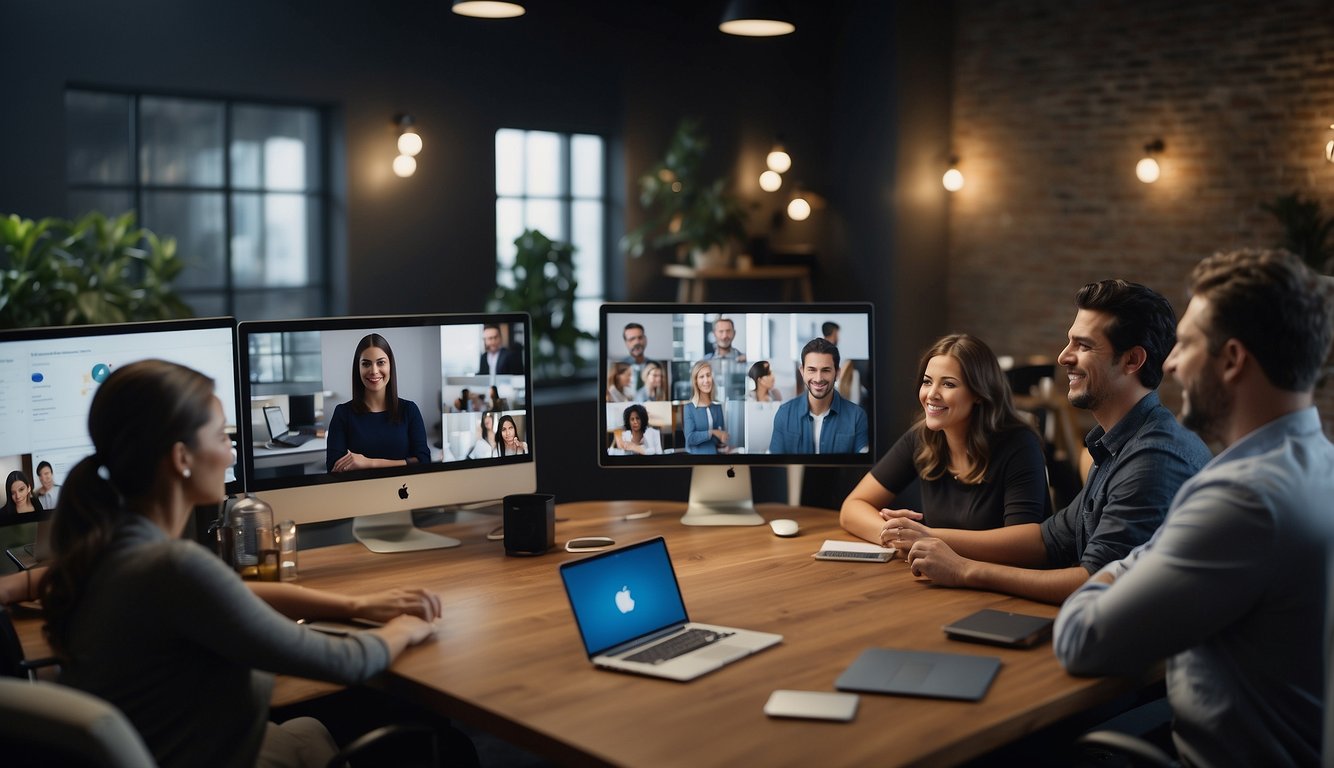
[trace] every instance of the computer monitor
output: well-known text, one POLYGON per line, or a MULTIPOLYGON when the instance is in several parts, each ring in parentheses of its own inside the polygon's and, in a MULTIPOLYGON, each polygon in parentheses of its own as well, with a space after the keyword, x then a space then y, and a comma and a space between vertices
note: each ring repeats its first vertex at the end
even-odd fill
POLYGON ((602 467, 692 467, 689 503, 681 522, 692 525, 757 525, 763 522, 753 507, 749 467, 771 465, 870 466, 876 456, 872 308, 870 304, 672 304, 610 303, 600 307, 600 337, 599 462, 602 467), (810 348, 806 362, 817 374, 803 374, 802 350, 810 348), (817 423, 811 416, 811 401, 823 415, 817 423), (630 428, 646 420, 642 434, 630 428), (815 396, 808 400, 807 379, 815 396))
POLYGON ((276 519, 299 524, 353 518, 353 535, 374 552, 389 552, 458 546, 459 540, 418 529, 411 510, 502 498, 506 494, 532 492, 536 486, 533 414, 529 354, 532 327, 526 314, 425 314, 243 322, 237 327, 242 357, 243 398, 250 416, 242 419, 247 490, 271 505, 276 519), (389 355, 393 356, 389 379, 401 403, 411 402, 393 419, 388 411, 358 407, 368 399, 356 389, 374 393, 387 385, 376 379, 376 361, 389 355), (263 409, 276 406, 287 416, 289 430, 307 433, 311 440, 271 443, 263 409), (291 414, 306 407, 291 403, 314 399, 314 425, 294 424, 291 414), (361 359, 366 358, 369 380, 361 377, 361 359), (371 345, 365 353, 358 353, 364 339, 371 345))
MULTIPOLYGON (((79 461, 94 451, 87 427, 89 406, 99 384, 115 369, 140 359, 157 358, 188 366, 212 378, 224 411, 228 432, 236 435, 239 406, 238 366, 234 319, 227 317, 87 326, 49 327, 0 331, 0 476, 8 478, 12 472, 20 472, 28 483, 40 485, 39 469, 50 467, 57 495, 64 476, 79 461)), ((46 519, 52 510, 49 501, 42 512, 0 517, 0 542, 6 550, 17 546, 40 558, 42 542, 37 523, 46 519)), ((226 492, 240 493, 244 476, 235 463, 226 475, 226 492)), ((145 412, 154 404, 144 403, 145 412)))

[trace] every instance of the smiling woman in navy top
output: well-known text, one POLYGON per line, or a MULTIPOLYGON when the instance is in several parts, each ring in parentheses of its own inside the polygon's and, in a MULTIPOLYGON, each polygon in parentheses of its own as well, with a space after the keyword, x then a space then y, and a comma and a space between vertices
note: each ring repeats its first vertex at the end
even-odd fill
POLYGON ((335 407, 327 432, 326 467, 330 472, 398 466, 430 462, 430 454, 424 422, 417 404, 397 396, 396 371, 392 348, 382 335, 371 333, 360 339, 353 357, 352 399, 335 407))

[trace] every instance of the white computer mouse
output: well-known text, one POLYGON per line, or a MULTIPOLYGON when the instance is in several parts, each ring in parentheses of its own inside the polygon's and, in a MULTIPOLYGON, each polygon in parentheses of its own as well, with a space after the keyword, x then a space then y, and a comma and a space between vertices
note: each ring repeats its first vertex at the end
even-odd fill
POLYGON ((769 521, 770 526, 775 535, 782 537, 792 537, 797 535, 799 531, 798 523, 794 520, 788 519, 777 519, 769 521))

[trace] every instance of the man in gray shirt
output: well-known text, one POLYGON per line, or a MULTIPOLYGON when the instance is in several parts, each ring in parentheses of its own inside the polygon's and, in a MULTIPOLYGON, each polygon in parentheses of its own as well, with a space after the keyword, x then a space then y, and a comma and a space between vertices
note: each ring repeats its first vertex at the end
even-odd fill
POLYGON ((1084 286, 1076 295, 1077 313, 1058 361, 1067 371, 1070 404, 1090 411, 1098 424, 1084 439, 1094 462, 1083 489, 1067 507, 1041 523, 1026 523, 983 531, 924 527, 919 513, 906 510, 883 510, 882 542, 905 555, 915 575, 930 578, 934 584, 993 590, 1058 604, 1106 563, 1121 558, 1148 539, 1161 523, 1177 489, 1211 458, 1208 450, 1198 437, 1181 426, 1159 400, 1156 389, 1162 378, 1162 364, 1175 340, 1175 316, 1167 300, 1147 287, 1122 280, 1104 280, 1084 286))
POLYGON ((1073 675, 1133 673, 1167 658, 1167 691, 1173 711, 1173 743, 1188 765, 1314 765, 1319 760, 1324 692, 1323 657, 1328 519, 1334 492, 1334 446, 1325 438, 1312 396, 1313 384, 1330 348, 1330 286, 1287 252, 1242 251, 1205 258, 1194 270, 1192 300, 1178 327, 1178 340, 1164 367, 1184 387, 1183 423, 1227 447, 1179 491, 1162 527, 1147 544, 1099 571, 1064 604, 1055 626, 1055 654, 1073 675))

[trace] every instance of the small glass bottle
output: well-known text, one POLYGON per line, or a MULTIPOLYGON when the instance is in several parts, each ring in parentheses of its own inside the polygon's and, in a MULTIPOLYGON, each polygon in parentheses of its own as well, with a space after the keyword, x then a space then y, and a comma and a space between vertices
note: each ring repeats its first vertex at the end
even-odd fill
POLYGON ((278 524, 276 531, 279 555, 279 581, 296 581, 298 573, 297 552, 297 532, 296 525, 291 519, 278 524))
POLYGON ((273 514, 270 505, 254 496, 247 495, 232 505, 229 515, 229 524, 234 532, 233 555, 233 567, 245 578, 260 578, 260 564, 266 560, 266 554, 271 553, 276 564, 276 544, 274 538, 273 514))

